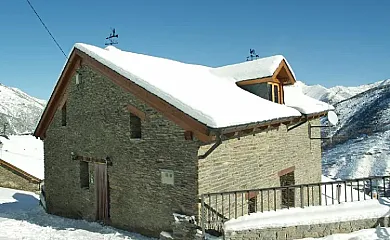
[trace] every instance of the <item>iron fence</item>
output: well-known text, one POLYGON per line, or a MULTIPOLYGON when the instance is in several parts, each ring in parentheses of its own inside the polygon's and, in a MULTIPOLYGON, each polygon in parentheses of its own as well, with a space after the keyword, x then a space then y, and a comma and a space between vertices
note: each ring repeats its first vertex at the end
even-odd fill
POLYGON ((227 220, 234 219, 247 215, 260 212, 273 211, 298 207, 322 206, 339 204, 345 202, 354 202, 377 198, 390 196, 390 176, 377 176, 373 177, 352 179, 306 184, 255 189, 231 191, 202 194, 200 199, 201 203, 200 216, 199 220, 203 234, 209 230, 214 231, 223 232, 223 225, 227 220))

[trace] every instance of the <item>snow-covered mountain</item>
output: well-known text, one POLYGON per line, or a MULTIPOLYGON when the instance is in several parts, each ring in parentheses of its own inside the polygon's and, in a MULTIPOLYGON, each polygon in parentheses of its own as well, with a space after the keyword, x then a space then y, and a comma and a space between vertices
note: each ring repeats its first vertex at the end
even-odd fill
POLYGON ((18 134, 35 131, 34 130, 43 111, 46 104, 46 101, 35 98, 30 96, 17 88, 13 88, 0 84, 0 134, 3 134, 4 124, 6 124, 6 134, 18 134))
MULTIPOLYGON (((328 89, 318 85, 314 86, 308 86, 302 83, 299 83, 306 94, 320 100, 332 103, 339 118, 339 122, 336 127, 324 128, 324 134, 332 139, 323 141, 323 174, 330 177, 334 177, 342 179, 364 177, 375 175, 390 175, 390 80, 385 80, 371 84, 354 87, 343 87, 339 86, 328 89)), ((327 124, 325 118, 323 123, 327 124)))
POLYGON ((314 98, 331 104, 335 104, 339 102, 343 101, 359 94, 373 88, 385 86, 390 84, 390 79, 385 80, 369 84, 353 87, 336 86, 331 88, 326 88, 320 85, 315 85, 309 86, 299 81, 296 83, 301 86, 303 93, 309 96, 314 98))

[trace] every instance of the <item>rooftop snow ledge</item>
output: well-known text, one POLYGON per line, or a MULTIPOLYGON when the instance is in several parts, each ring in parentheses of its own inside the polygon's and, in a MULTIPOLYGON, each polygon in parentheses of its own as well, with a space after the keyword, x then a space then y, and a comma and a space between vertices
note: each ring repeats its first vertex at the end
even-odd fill
POLYGON ((212 128, 221 128, 252 123, 260 122, 289 117, 301 116, 300 112, 292 108, 263 99, 237 87, 235 83, 230 78, 217 76, 211 72, 211 68, 199 65, 188 64, 166 59, 128 52, 123 51, 114 47, 110 47, 105 49, 85 44, 77 43, 74 47, 127 78, 143 88, 164 100, 182 111, 197 120, 212 128), (253 111, 253 106, 258 106, 259 111, 253 111))
POLYGON ((334 110, 333 106, 321 101, 315 99, 303 94, 302 90, 300 86, 296 84, 288 86, 283 86, 284 93, 284 97, 285 105, 292 108, 296 109, 302 113, 305 114, 312 114, 317 113, 334 110))

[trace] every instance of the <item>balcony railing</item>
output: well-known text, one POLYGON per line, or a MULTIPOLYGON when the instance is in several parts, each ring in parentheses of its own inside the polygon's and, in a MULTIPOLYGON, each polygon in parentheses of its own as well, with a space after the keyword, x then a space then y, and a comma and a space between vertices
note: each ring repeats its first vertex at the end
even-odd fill
POLYGON ((345 202, 353 202, 366 200, 381 197, 386 197, 390 195, 390 176, 379 176, 373 177, 326 182, 275 187, 221 192, 201 194, 201 204, 200 223, 203 234, 208 230, 212 230, 222 232, 224 223, 228 220, 237 218, 241 216, 248 215, 259 212, 272 211, 276 211, 280 209, 286 209, 298 207, 305 208, 303 207, 326 205, 333 205, 345 202))

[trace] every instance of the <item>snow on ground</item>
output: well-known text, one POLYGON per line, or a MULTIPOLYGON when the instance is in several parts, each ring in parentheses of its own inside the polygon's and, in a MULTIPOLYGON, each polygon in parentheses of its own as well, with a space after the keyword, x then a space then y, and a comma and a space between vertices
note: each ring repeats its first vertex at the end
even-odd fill
POLYGON ((76 220, 59 217, 45 213, 42 208, 38 205, 38 196, 32 193, 23 191, 4 188, 0 188, 0 240, 14 240, 18 239, 33 240, 70 240, 74 239, 81 240, 115 240, 119 239, 138 240, 153 240, 149 238, 137 234, 119 230, 111 227, 103 226, 97 223, 89 222, 82 220, 76 220))
POLYGON ((390 200, 387 198, 380 198, 382 199, 377 199, 355 202, 342 203, 340 204, 329 206, 314 206, 302 208, 286 209, 261 213, 257 213, 230 220, 225 223, 225 229, 228 231, 232 231, 254 229, 272 228, 293 226, 300 225, 306 225, 354 220, 362 219, 377 218, 386 216, 390 216, 390 200))
POLYGON ((300 240, 386 240, 390 239, 390 228, 378 227, 379 228, 368 229, 357 231, 352 233, 344 234, 336 234, 328 236, 321 238, 305 238, 300 240))
POLYGON ((44 179, 44 163, 43 159, 44 155, 43 150, 43 141, 37 139, 33 136, 29 135, 11 135, 8 139, 0 136, 0 141, 2 142, 3 146, 0 152, 0 159, 1 159, 30 174, 40 179, 44 179))
POLYGON ((390 142, 390 131, 385 131, 368 136, 364 136, 354 139, 352 139, 342 144, 339 144, 330 149, 324 150, 322 160, 323 174, 332 177, 344 179, 365 177, 372 176, 382 176, 390 174, 390 154, 389 150, 390 142))

